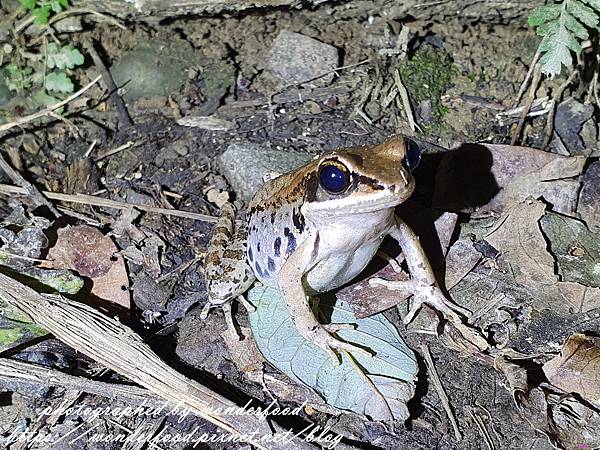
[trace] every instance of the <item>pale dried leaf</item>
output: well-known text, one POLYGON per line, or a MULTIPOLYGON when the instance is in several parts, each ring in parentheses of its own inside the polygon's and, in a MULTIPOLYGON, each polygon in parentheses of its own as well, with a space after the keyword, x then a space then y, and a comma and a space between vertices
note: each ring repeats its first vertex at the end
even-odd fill
POLYGON ((503 253, 503 257, 510 266, 515 281, 520 284, 531 289, 532 293, 537 297, 537 303, 533 306, 539 310, 546 308, 561 312, 586 312, 600 306, 600 288, 589 287, 576 283, 559 281, 558 277, 554 272, 554 258, 547 251, 547 243, 541 231, 539 222, 546 209, 546 205, 540 201, 529 199, 523 202, 514 204, 506 209, 491 232, 487 235, 486 240, 498 250, 503 253))
POLYGON ((543 370, 550 383, 568 393, 577 393, 587 400, 600 403, 600 339, 579 334, 575 334, 568 337, 563 346, 561 354, 549 361, 543 366, 543 370))
POLYGON ((129 310, 130 306, 129 281, 123 257, 117 254, 117 249, 110 237, 106 236, 96 228, 85 226, 74 226, 58 229, 56 244, 49 250, 45 266, 57 269, 70 269, 76 271, 80 276, 89 278, 92 282, 91 293, 99 298, 129 310))

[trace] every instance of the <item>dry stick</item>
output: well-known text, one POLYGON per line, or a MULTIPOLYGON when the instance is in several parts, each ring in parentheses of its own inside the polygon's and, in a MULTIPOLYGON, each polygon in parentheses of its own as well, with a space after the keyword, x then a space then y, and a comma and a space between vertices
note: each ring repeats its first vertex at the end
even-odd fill
MULTIPOLYGON (((247 435, 257 431, 259 436, 273 436, 268 421, 260 421, 255 416, 245 415, 226 415, 215 413, 230 408, 239 408, 236 404, 198 383, 182 375, 162 361, 141 338, 132 330, 118 321, 102 314, 87 305, 69 300, 59 296, 45 296, 3 274, 0 274, 0 298, 11 305, 18 308, 31 317, 34 322, 46 329, 63 342, 114 371, 121 374, 164 399, 181 407, 187 408, 193 413, 216 425, 226 432, 243 439, 260 449, 268 448, 247 435)), ((275 450, 290 448, 286 444, 271 442, 268 447, 275 450)), ((301 440, 296 440, 295 448, 308 449, 313 447, 301 440)), ((282 430, 272 423, 277 433, 282 430)))
POLYGON ((535 99, 535 94, 541 79, 541 67, 539 63, 535 65, 533 78, 528 95, 525 106, 522 113, 516 129, 511 139, 511 145, 515 145, 515 144, 520 137, 524 126, 525 121, 533 103, 535 99))
POLYGON ((109 100, 115 108, 122 126, 129 127, 133 125, 122 97, 118 94, 118 89, 110 72, 100 57, 96 50, 93 42, 86 42, 85 47, 92 57, 94 64, 101 74, 104 82, 109 93, 109 100))
POLYGON ((553 96, 553 100, 548 114, 544 133, 545 137, 542 146, 543 149, 549 144, 552 138, 554 130, 554 118, 556 109, 559 102, 565 90, 572 82, 578 74, 578 70, 574 70, 563 84, 562 83, 553 96))
POLYGON ((114 401, 124 401, 138 405, 143 404, 149 408, 160 406, 166 403, 153 393, 140 387, 114 383, 109 383, 66 374, 57 370, 48 368, 38 365, 0 357, 0 379, 3 385, 8 387, 12 390, 16 390, 23 385, 68 387, 68 388, 104 397, 114 401))
MULTIPOLYGON (((217 217, 186 211, 163 208, 117 201, 91 195, 81 194, 70 194, 58 193, 47 191, 41 193, 49 199, 94 206, 112 208, 122 210, 132 208, 132 207, 146 212, 162 214, 170 216, 174 216, 215 223, 218 219, 217 217)), ((25 189, 15 186, 0 184, 0 194, 11 195, 29 195, 25 189)))
POLYGON ((414 133, 416 129, 416 124, 414 118, 413 112, 411 107, 408 93, 403 83, 402 82, 400 74, 398 70, 395 70, 393 73, 394 82, 399 94, 402 101, 403 108, 405 112, 409 126, 414 133))
POLYGON ((0 153, 0 169, 16 184, 20 186, 28 197, 32 197, 36 205, 45 205, 52 213, 57 218, 61 216, 60 212, 37 190, 37 188, 27 181, 22 175, 12 168, 0 153))
POLYGON ((80 96, 93 86, 93 85, 99 81, 102 76, 100 75, 91 82, 64 100, 61 101, 42 110, 27 116, 21 117, 16 120, 15 121, 0 125, 0 132, 6 131, 37 119, 50 114, 53 111, 60 108, 80 96))
POLYGON ((520 87, 517 97, 512 107, 516 109, 520 102, 530 80, 536 65, 541 55, 539 46, 533 58, 528 71, 524 80, 520 87))
POLYGON ((456 441, 460 441, 462 438, 457 421, 451 408, 449 400, 445 392, 442 384, 432 359, 429 349, 426 345, 421 345, 421 350, 423 354, 433 386, 436 390, 453 428, 456 441))

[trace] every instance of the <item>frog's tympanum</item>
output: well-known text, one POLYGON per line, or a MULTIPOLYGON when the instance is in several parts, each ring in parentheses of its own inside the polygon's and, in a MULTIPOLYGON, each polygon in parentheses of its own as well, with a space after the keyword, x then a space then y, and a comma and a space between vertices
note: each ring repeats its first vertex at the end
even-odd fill
POLYGON ((389 235, 398 242, 404 252, 411 277, 409 281, 370 280, 392 289, 413 293, 414 299, 406 323, 412 319, 424 302, 453 322, 461 322, 458 313, 464 310, 446 299, 437 285, 429 263, 414 232, 394 214, 394 209, 412 194, 416 183, 410 172, 419 161, 420 153, 415 143, 403 137, 395 137, 380 145, 343 149, 327 152, 298 169, 271 179, 257 192, 247 209, 245 221, 235 221, 235 209, 230 205, 225 205, 221 219, 217 224, 207 252, 206 270, 209 301, 203 312, 204 318, 211 306, 222 305, 231 330, 230 300, 238 298, 249 308, 242 295, 256 279, 262 283, 279 288, 295 326, 302 336, 336 357, 333 349, 365 353, 363 349, 335 338, 335 331, 352 324, 323 325, 317 320, 309 303, 309 295, 335 289, 350 281, 363 271, 375 254, 385 236, 389 235))

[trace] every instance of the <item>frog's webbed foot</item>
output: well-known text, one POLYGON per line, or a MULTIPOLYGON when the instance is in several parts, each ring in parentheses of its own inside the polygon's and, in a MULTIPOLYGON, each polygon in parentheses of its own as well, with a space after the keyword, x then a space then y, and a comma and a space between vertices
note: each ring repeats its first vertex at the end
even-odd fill
POLYGON ((468 317, 471 315, 470 311, 448 300, 437 286, 418 282, 414 280, 402 281, 394 281, 377 278, 373 278, 369 281, 372 286, 380 285, 392 290, 407 292, 413 295, 412 305, 403 321, 406 325, 411 322, 424 304, 428 305, 443 315, 444 318, 455 324, 462 323, 462 316, 468 317))
POLYGON ((352 324, 331 324, 333 327, 326 325, 318 324, 318 326, 311 330, 298 330, 302 336, 310 342, 316 345, 328 354, 331 359, 338 364, 341 362, 334 350, 341 351, 346 351, 350 353, 370 358, 374 355, 365 349, 354 344, 346 342, 340 340, 329 332, 328 329, 330 329, 334 332, 347 328, 348 325, 352 326, 352 324))

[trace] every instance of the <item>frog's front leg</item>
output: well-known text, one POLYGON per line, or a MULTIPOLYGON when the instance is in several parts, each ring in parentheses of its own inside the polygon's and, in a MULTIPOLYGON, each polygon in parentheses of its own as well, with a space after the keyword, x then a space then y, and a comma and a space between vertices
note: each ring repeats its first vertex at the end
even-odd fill
POLYGON ((315 246, 318 241, 318 233, 311 233, 306 238, 287 259, 278 274, 279 287, 286 303, 291 318, 295 327, 304 338, 327 352, 332 359, 339 362, 338 358, 332 349, 343 350, 369 357, 373 355, 366 350, 352 344, 341 341, 329 333, 347 327, 343 325, 340 326, 336 324, 329 326, 321 324, 316 318, 310 306, 309 298, 305 292, 304 284, 304 276, 315 263, 311 260, 315 246))
POLYGON ((222 307, 229 332, 239 337, 233 321, 231 303, 235 298, 249 310, 255 310, 246 300, 243 295, 249 288, 255 280, 255 275, 246 260, 246 231, 243 223, 236 220, 236 209, 231 203, 226 203, 222 208, 221 216, 214 228, 208 247, 205 260, 205 273, 208 296, 208 300, 201 314, 201 319, 206 319, 211 308, 218 306, 222 307))
POLYGON ((396 216, 396 225, 389 234, 398 242, 401 247, 411 275, 411 281, 392 281, 376 278, 369 281, 373 285, 383 285, 392 290, 398 290, 411 293, 414 297, 411 307, 404 320, 405 324, 411 322, 423 304, 427 304, 439 312, 448 320, 455 324, 462 324, 461 314, 465 316, 471 315, 469 311, 453 303, 445 297, 437 284, 433 271, 416 235, 410 227, 396 216))

